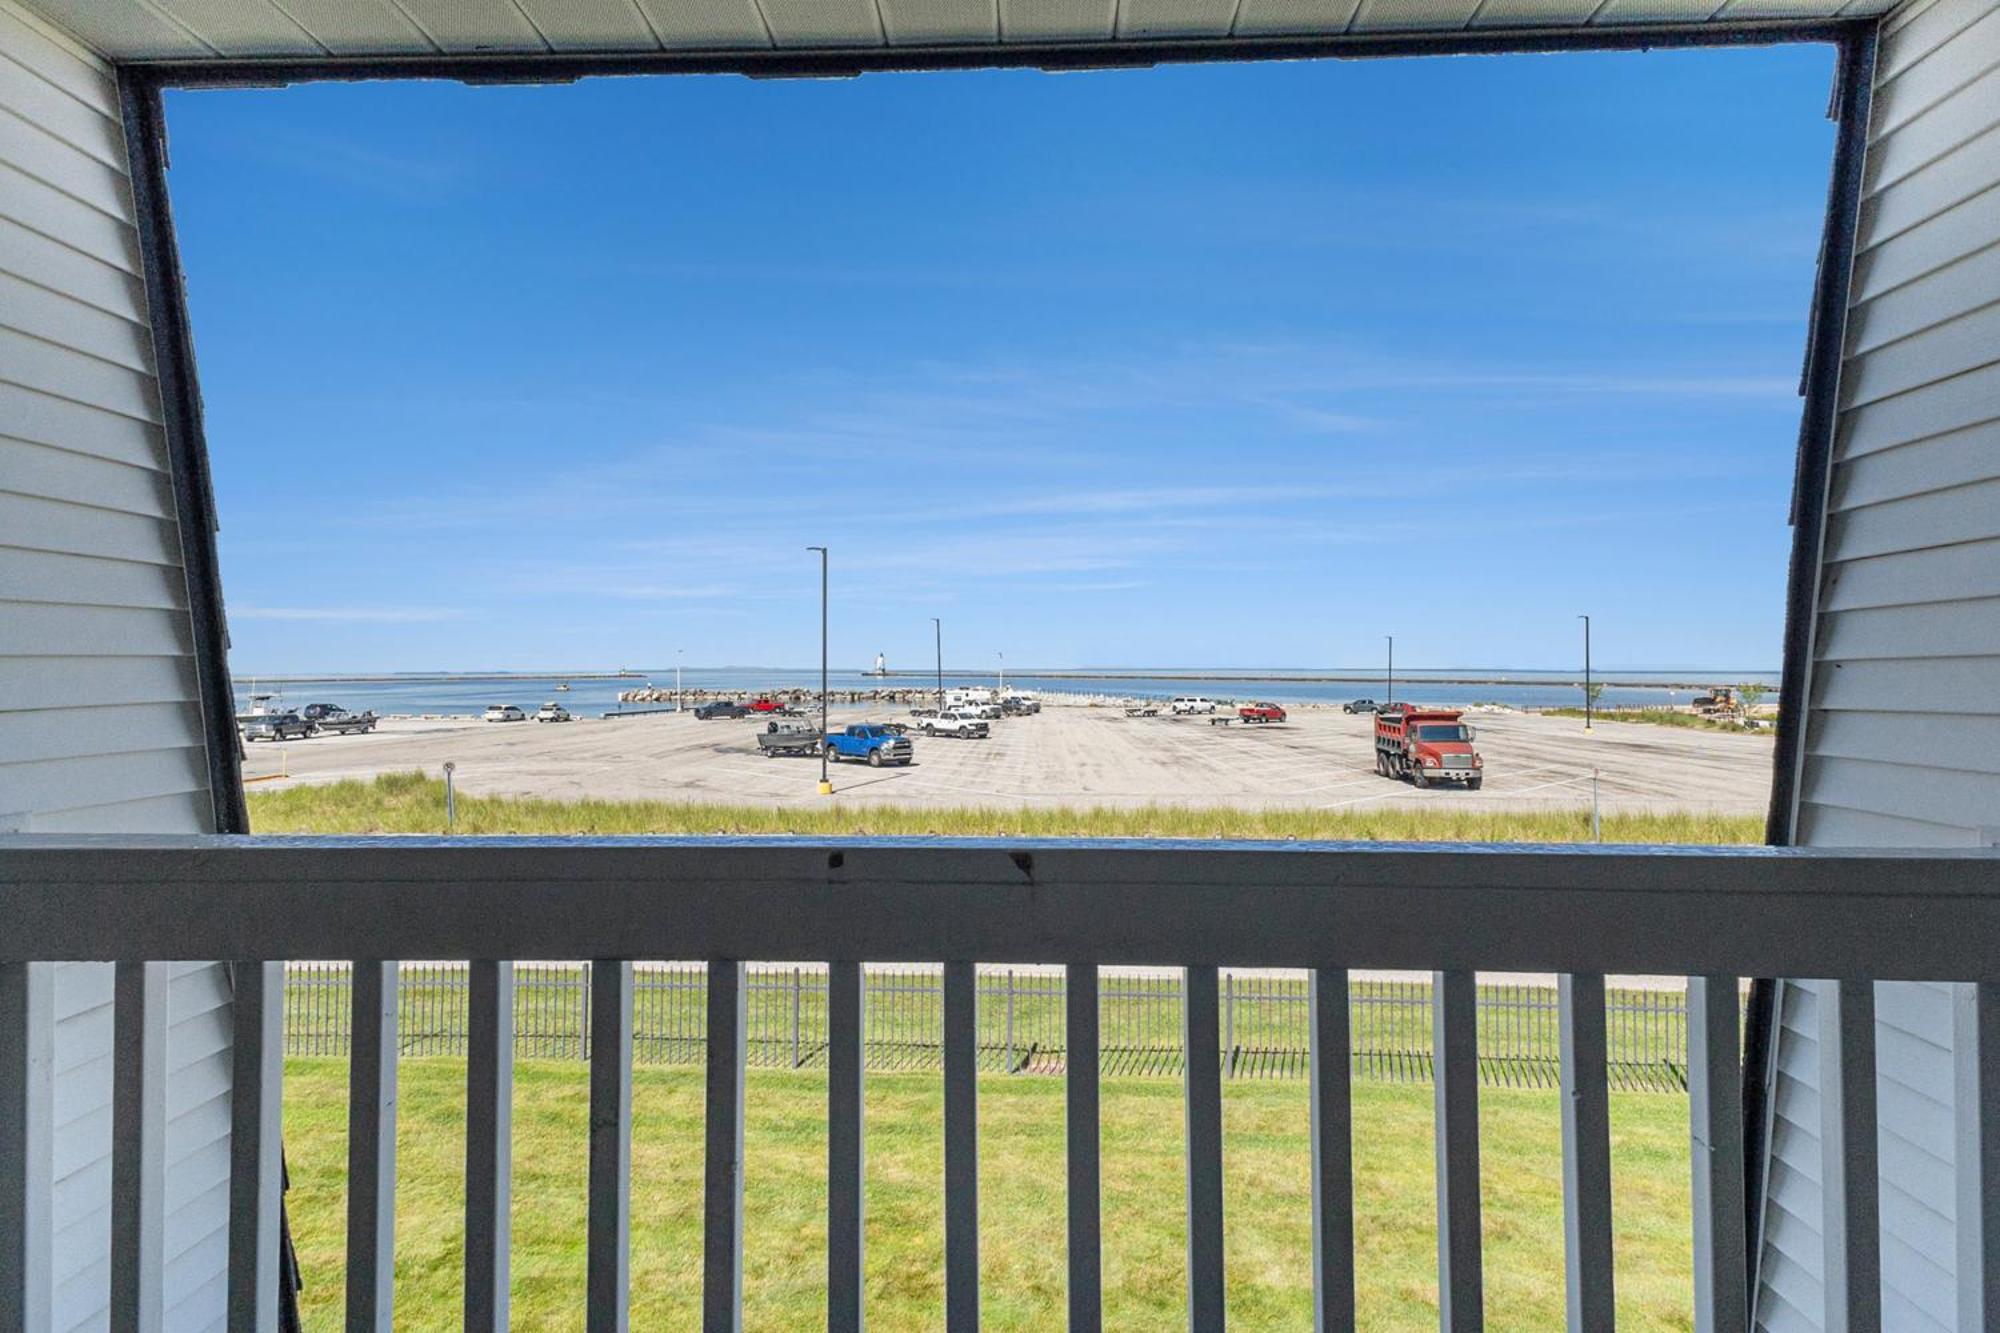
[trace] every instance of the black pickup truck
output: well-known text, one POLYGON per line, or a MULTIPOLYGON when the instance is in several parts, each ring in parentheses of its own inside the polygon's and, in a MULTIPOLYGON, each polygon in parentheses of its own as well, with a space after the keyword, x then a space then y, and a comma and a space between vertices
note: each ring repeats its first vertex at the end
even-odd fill
POLYGON ((331 732, 344 734, 369 732, 375 729, 378 719, 372 710, 359 714, 351 713, 338 705, 326 703, 314 703, 306 706, 301 715, 303 721, 309 724, 314 732, 331 732))

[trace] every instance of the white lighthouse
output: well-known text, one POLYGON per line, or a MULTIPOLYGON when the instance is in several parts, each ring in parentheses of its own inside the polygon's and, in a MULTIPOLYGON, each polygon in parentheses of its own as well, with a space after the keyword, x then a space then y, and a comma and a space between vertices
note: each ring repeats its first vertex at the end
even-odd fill
POLYGON ((886 656, 878 651, 874 661, 874 666, 870 674, 876 677, 884 677, 888 674, 886 666, 886 656))

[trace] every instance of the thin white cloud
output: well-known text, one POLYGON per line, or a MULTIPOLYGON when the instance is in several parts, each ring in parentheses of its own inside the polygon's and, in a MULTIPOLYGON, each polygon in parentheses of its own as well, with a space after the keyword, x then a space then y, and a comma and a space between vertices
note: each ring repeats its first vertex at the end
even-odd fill
POLYGON ((229 608, 231 619, 307 622, 352 623, 425 623, 465 618, 465 612, 455 608, 431 607, 285 607, 244 606, 229 608))

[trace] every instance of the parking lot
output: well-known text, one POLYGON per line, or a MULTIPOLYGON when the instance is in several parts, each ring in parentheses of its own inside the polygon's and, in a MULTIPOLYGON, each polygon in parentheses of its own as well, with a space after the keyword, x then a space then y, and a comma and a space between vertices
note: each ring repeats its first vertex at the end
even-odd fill
MULTIPOLYGON (((1768 802, 1773 746, 1766 736, 1604 722, 1588 733, 1577 720, 1511 712, 1467 713, 1485 761, 1486 782, 1479 793, 1448 785, 1424 790, 1375 774, 1370 719, 1323 708, 1296 708, 1282 724, 1214 726, 1201 717, 1130 718, 1116 707, 1051 706, 1038 715, 996 721, 989 740, 915 739, 915 762, 907 767, 833 766, 834 800, 923 807, 1052 805, 1117 806, 1166 805, 1336 809, 1381 804, 1412 806, 1442 803, 1487 810, 1573 808, 1590 803, 1593 768, 1603 810, 1697 810, 1736 814, 1760 814, 1768 802)), ((467 792, 556 798, 652 799, 755 804, 819 802, 817 758, 764 758, 755 747, 762 720, 697 721, 691 714, 662 713, 612 720, 490 724, 468 719, 392 719, 373 734, 249 745, 244 770, 261 788, 418 769, 435 774, 448 759, 467 792)), ((895 718, 895 709, 834 708, 831 724, 895 718)))

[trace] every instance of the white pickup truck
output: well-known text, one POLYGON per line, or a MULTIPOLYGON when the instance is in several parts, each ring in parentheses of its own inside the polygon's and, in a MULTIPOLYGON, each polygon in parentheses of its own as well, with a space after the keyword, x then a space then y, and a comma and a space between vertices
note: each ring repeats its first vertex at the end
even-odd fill
POLYGON ((928 735, 951 736, 963 739, 986 738, 989 734, 988 722, 970 709, 948 709, 941 712, 922 710, 913 715, 908 725, 928 735))

